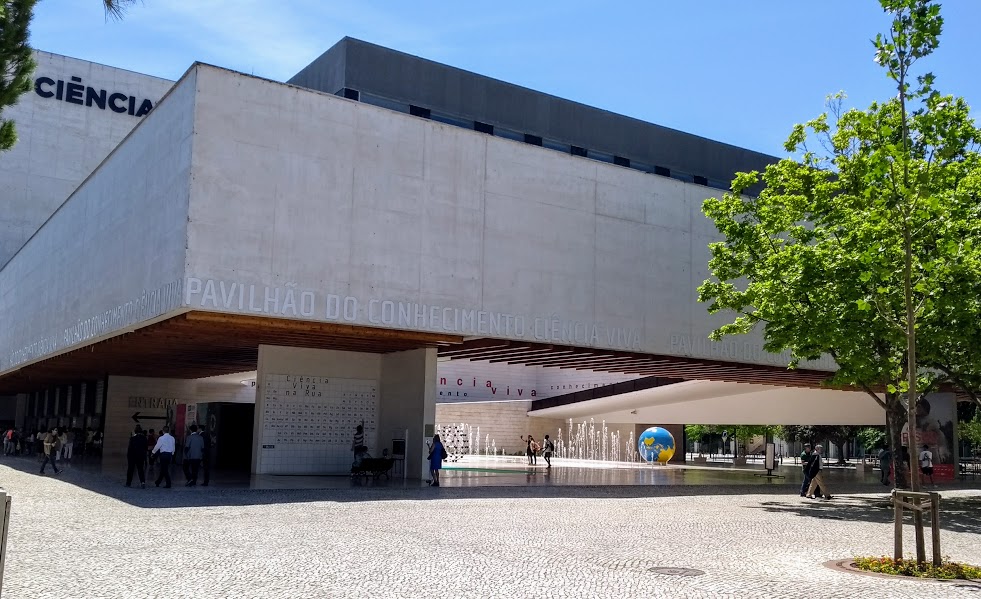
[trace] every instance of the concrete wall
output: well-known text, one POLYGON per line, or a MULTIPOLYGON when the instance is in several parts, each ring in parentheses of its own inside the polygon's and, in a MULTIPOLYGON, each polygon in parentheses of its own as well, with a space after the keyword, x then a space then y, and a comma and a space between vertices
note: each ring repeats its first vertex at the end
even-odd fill
POLYGON ((203 66, 197 68, 194 169, 189 218, 186 306, 197 309, 306 318, 399 329, 430 331, 764 363, 787 363, 762 351, 756 336, 718 345, 701 340, 726 317, 709 318, 696 299, 696 287, 706 277, 707 243, 716 237, 711 224, 699 211, 709 189, 570 156, 240 74, 203 66))
POLYGON ((639 375, 517 365, 484 361, 453 360, 440 362, 437 367, 437 403, 444 403, 478 401, 511 401, 550 397, 638 378, 639 375))
POLYGON ((436 408, 436 425, 443 426, 463 423, 479 430, 481 453, 490 449, 489 443, 493 442, 499 452, 511 454, 525 451, 525 443, 519 438, 530 434, 540 441, 546 433, 554 437, 564 425, 563 421, 556 419, 528 417, 527 412, 530 406, 530 401, 510 401, 505 402, 438 404, 436 408))
MULTIPOLYGON (((104 432, 103 469, 109 471, 121 470, 125 465, 127 444, 136 424, 132 416, 138 411, 141 417, 159 418, 167 416, 167 405, 219 402, 251 403, 255 401, 255 389, 233 382, 218 383, 203 379, 172 379, 110 376, 108 382, 104 432)), ((158 432, 164 424, 164 420, 153 419, 140 422, 144 429, 154 428, 158 432)))
MULTIPOLYGON (((106 160, 47 221, 42 231, 29 240, 0 271, 0 371, 86 342, 179 308, 184 265, 195 80, 193 72, 118 146, 106 160)), ((80 144, 66 161, 79 159, 87 152, 80 144)), ((57 101, 75 110, 86 108, 57 101)))
POLYGON ((37 68, 32 79, 41 84, 22 96, 15 106, 4 109, 4 117, 16 121, 19 141, 12 150, 5 152, 0 160, 0 180, 3 191, 0 203, 0 267, 6 262, 69 195, 143 118, 128 113, 128 96, 134 97, 137 112, 143 100, 149 99, 154 106, 172 85, 171 81, 41 51, 35 53, 37 68), (116 99, 116 105, 127 109, 120 113, 92 102, 79 104, 66 101, 65 86, 70 83, 104 91, 108 94, 118 93, 127 96, 126 100, 116 99), (57 98, 58 81, 62 81, 61 99, 57 98), (81 82, 71 81, 76 76, 81 82))
POLYGON ((427 461, 428 449, 425 442, 429 428, 435 424, 435 396, 436 351, 434 347, 382 355, 380 428, 381 444, 390 447, 390 439, 402 437, 407 429, 405 470, 410 478, 427 478, 429 470, 427 461))

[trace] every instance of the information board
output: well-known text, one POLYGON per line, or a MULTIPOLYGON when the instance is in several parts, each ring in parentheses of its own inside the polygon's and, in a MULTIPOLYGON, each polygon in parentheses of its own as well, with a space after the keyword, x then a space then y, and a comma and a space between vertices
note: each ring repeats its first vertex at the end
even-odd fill
POLYGON ((348 474, 353 459, 352 444, 357 426, 363 422, 366 446, 373 452, 376 446, 378 419, 378 381, 306 375, 305 374, 266 374, 263 380, 260 432, 260 472, 282 474, 348 474))

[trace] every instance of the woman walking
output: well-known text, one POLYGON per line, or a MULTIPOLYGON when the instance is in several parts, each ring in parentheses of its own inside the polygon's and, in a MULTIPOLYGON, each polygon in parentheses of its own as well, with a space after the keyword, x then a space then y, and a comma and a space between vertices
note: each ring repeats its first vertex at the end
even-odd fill
POLYGON ((433 443, 430 449, 429 455, 431 479, 430 486, 439 486, 439 478, 442 462, 448 456, 438 434, 433 436, 433 443))

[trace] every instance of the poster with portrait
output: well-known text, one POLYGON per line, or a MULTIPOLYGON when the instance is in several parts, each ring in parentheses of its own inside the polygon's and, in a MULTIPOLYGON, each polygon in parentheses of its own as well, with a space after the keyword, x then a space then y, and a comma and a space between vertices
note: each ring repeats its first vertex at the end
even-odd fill
POLYGON ((932 454, 933 474, 933 481, 953 481, 956 472, 954 428, 956 420, 956 396, 951 393, 938 393, 929 395, 917 401, 916 405, 917 423, 912 447, 909 443, 909 424, 903 426, 902 433, 902 444, 909 449, 911 464, 919 468, 918 458, 925 447, 932 454))

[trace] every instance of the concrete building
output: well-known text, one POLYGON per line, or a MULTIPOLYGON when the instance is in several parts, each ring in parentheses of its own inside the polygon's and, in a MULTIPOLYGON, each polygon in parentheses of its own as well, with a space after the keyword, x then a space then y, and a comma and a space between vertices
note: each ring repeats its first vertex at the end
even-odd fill
POLYGON ((121 459, 133 420, 182 426, 194 420, 219 429, 220 462, 256 473, 341 473, 350 465, 352 428, 363 421, 372 453, 404 448, 407 473, 422 476, 426 442, 438 421, 498 426, 502 448, 518 447, 517 435, 563 426, 572 393, 622 383, 659 391, 642 413, 604 404, 591 407, 627 430, 645 423, 684 424, 710 405, 728 405, 727 417, 774 423, 845 411, 852 422, 882 422, 881 410, 862 394, 824 390, 802 403, 796 387, 817 388, 833 367, 829 360, 788 372, 784 358, 763 352, 758 337, 711 344, 706 336, 725 319, 709 316, 695 300, 716 232, 700 211, 702 199, 720 192, 734 171, 765 166, 773 158, 603 111, 346 38, 285 84, 195 63, 176 84, 42 53, 36 88, 15 109, 23 142, 0 162, 0 182, 20 190, 5 198, 0 285, 0 393, 16 398, 18 424, 102 428, 107 464, 121 459), (698 410, 682 410, 660 396, 687 396, 683 381, 701 381, 698 410), (68 137, 63 121, 77 124, 68 137))

